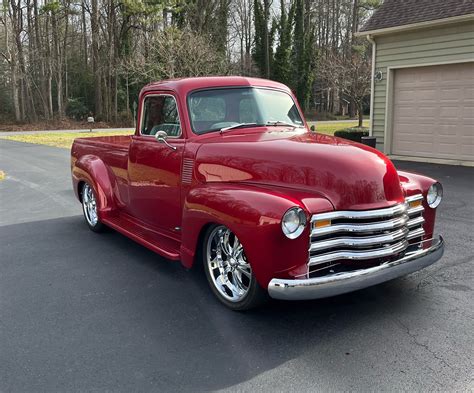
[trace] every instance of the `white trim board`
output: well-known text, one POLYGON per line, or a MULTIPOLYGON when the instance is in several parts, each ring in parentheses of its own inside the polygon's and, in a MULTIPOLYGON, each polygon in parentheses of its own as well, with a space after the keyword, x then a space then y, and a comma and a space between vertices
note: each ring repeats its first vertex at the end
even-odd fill
POLYGON ((421 22, 378 29, 366 31, 360 31, 355 33, 355 36, 363 36, 368 35, 377 36, 407 31, 438 26, 446 25, 454 23, 459 23, 465 21, 470 21, 474 20, 474 14, 466 14, 452 17, 421 22))
POLYGON ((367 40, 371 43, 372 47, 372 54, 371 77, 371 86, 370 109, 370 115, 369 132, 369 136, 373 136, 374 114, 374 108, 375 86, 375 78, 376 62, 376 58, 377 44, 373 37, 367 34, 367 40))

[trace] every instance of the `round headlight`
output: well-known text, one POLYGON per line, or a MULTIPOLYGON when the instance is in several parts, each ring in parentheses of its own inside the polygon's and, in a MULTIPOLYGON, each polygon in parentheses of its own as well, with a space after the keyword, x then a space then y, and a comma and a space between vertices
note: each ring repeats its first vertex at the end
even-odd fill
POLYGON ((306 223, 306 216, 304 212, 301 208, 297 207, 293 207, 288 210, 284 215, 281 222, 282 230, 286 237, 293 239, 297 238, 304 230, 306 223))
POLYGON ((443 195, 443 189, 440 183, 437 182, 430 186, 430 187, 427 194, 427 202, 429 206, 430 207, 434 209, 435 208, 439 205, 442 199, 443 195))

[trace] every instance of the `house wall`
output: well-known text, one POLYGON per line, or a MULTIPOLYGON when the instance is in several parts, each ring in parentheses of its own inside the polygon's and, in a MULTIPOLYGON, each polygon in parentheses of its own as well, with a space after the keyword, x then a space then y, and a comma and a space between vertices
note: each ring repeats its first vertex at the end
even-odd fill
POLYGON ((386 152, 390 153, 384 145, 384 141, 387 123, 391 122, 390 114, 387 110, 387 100, 390 106, 393 89, 389 86, 393 80, 393 69, 404 67, 441 64, 469 61, 474 61, 474 22, 463 22, 447 26, 421 29, 416 31, 379 36, 374 37, 376 42, 375 71, 383 72, 383 79, 374 83, 372 135, 377 136, 377 148, 386 152), (387 96, 387 89, 390 94, 387 96))

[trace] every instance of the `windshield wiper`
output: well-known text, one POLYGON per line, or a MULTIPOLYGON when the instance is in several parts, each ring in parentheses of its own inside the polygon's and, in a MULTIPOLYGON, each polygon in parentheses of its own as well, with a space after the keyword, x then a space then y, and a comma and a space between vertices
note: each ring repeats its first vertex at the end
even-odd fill
MULTIPOLYGON (((225 131, 234 129, 241 128, 256 126, 263 126, 263 124, 255 123, 239 123, 231 126, 220 128, 220 133, 222 133, 225 131)), ((302 125, 298 125, 292 124, 282 121, 269 121, 264 124, 267 126, 288 126, 293 128, 299 128, 303 127, 302 125)))
POLYGON ((260 124, 256 123, 240 123, 234 125, 222 128, 220 130, 221 133, 225 131, 233 129, 249 127, 253 126, 257 126, 260 124))
POLYGON ((304 126, 300 125, 292 124, 282 121, 269 121, 265 124, 268 126, 289 126, 295 128, 300 128, 304 126))

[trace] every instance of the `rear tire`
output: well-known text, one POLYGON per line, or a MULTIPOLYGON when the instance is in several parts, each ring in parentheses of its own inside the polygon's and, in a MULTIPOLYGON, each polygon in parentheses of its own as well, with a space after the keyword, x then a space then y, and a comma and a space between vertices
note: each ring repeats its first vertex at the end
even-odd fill
POLYGON ((266 302, 268 298, 267 292, 261 288, 254 276, 251 266, 246 258, 243 246, 233 232, 223 225, 216 225, 209 228, 206 232, 202 246, 202 250, 201 254, 205 273, 211 289, 215 296, 224 304, 229 308, 236 311, 248 310, 260 306, 266 302))
POLYGON ((87 224, 90 229, 95 232, 103 232, 106 228, 104 224, 99 221, 98 214, 98 205, 95 191, 89 183, 85 183, 81 191, 81 198, 84 217, 87 224))

